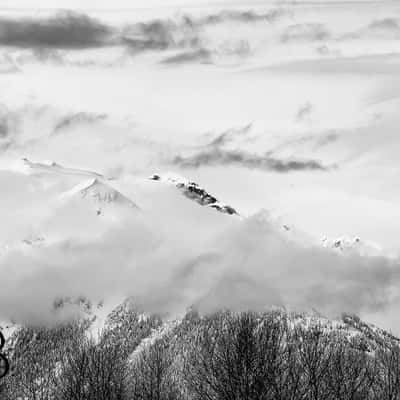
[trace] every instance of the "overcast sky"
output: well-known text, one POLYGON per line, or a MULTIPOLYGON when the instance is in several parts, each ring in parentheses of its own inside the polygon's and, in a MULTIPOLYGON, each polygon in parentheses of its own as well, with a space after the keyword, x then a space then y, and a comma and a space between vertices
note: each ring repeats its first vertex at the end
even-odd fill
POLYGON ((172 6, 182 6, 213 5, 217 4, 222 5, 240 5, 247 6, 257 4, 268 4, 266 3, 277 4, 304 3, 317 3, 321 4, 328 3, 362 3, 368 2, 373 3, 394 2, 394 0, 334 0, 321 0, 317 1, 303 0, 290 1, 284 0, 252 0, 248 1, 242 0, 149 0, 145 1, 137 0, 116 0, 111 2, 106 0, 87 0, 84 2, 76 0, 58 0, 57 2, 49 0, 33 1, 35 0, 1 0, 0 7, 13 8, 59 8, 80 9, 84 8, 89 9, 95 9, 99 8, 104 9, 129 8, 144 8, 172 6))

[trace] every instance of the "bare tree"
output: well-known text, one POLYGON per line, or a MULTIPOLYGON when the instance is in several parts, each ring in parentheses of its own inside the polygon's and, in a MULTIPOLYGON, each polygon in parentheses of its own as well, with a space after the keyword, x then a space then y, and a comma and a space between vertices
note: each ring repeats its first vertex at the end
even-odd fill
POLYGON ((54 382, 57 372, 57 367, 66 347, 75 335, 78 335, 80 331, 79 325, 73 324, 68 324, 51 328, 24 328, 18 331, 14 341, 13 350, 10 354, 10 362, 12 366, 12 373, 7 378, 8 396, 12 399, 16 399, 20 398, 32 400, 44 400, 53 399, 54 389, 54 382))
POLYGON ((72 344, 66 351, 59 365, 59 372, 56 377, 55 381, 56 389, 56 398, 59 400, 65 400, 69 399, 74 400, 82 400, 86 399, 89 391, 88 382, 89 382, 90 366, 90 353, 89 349, 92 345, 91 341, 85 337, 81 337, 72 344))
POLYGON ((185 381, 193 395, 199 399, 242 400, 269 399, 273 390, 274 371, 281 362, 280 355, 283 335, 282 324, 271 314, 260 315, 250 312, 237 314, 227 312, 215 314, 202 321, 196 329, 193 344, 189 348, 185 362, 185 381))
POLYGON ((372 382, 370 378, 371 368, 370 358, 366 352, 353 347, 346 337, 336 335, 330 337, 329 352, 330 352, 328 373, 326 377, 327 387, 332 398, 339 400, 361 400, 368 399, 371 391, 372 382))
POLYGON ((176 400, 182 398, 181 393, 177 386, 172 373, 172 368, 173 360, 169 351, 168 338, 161 338, 156 340, 151 344, 145 347, 135 354, 131 362, 131 367, 127 385, 127 389, 131 398, 139 400, 176 400))
POLYGON ((108 340, 101 340, 98 344, 92 338, 82 335, 75 340, 65 351, 63 356, 58 364, 58 369, 55 381, 56 393, 55 397, 59 400, 120 400, 124 399, 124 384, 126 365, 126 359, 123 354, 123 350, 118 343, 114 344, 108 340))
POLYGON ((377 400, 396 400, 400 399, 400 348, 398 344, 394 342, 388 344, 387 348, 380 348, 375 352, 374 375, 374 383, 373 387, 374 393, 374 398, 377 400))
POLYGON ((317 324, 309 326, 294 324, 284 312, 255 313, 220 312, 203 317, 193 312, 171 328, 153 331, 161 322, 157 319, 145 318, 130 310, 116 314, 115 319, 96 340, 87 336, 87 325, 76 323, 50 328, 23 328, 16 333, 9 348, 4 350, 12 365, 11 373, 0 381, 0 400, 233 400, 400 400, 400 346, 394 338, 371 345, 370 339, 350 338, 347 332, 339 333, 317 324), (124 322, 119 325, 118 317, 124 322))
POLYGON ((272 398, 275 400, 300 400, 305 398, 307 387, 305 380, 304 368, 299 358, 297 342, 285 319, 284 321, 285 325, 284 326, 285 332, 284 345, 279 355, 280 361, 274 370, 273 389, 273 394, 272 398))
POLYGON ((126 366, 126 359, 123 349, 119 343, 115 345, 111 342, 106 341, 94 346, 89 346, 89 376, 88 385, 90 389, 88 400, 124 400, 124 386, 126 366))
POLYGON ((307 327, 302 327, 298 326, 294 328, 293 336, 296 344, 300 364, 301 364, 307 399, 312 400, 316 400, 327 399, 327 376, 329 372, 330 355, 329 346, 329 336, 323 332, 323 326, 317 325, 307 327))

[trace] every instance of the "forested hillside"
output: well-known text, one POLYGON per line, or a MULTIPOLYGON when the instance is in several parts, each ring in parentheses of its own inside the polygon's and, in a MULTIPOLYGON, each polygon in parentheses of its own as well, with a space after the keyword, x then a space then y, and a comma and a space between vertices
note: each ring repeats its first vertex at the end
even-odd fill
POLYGON ((223 311, 203 316, 191 309, 182 319, 165 321, 160 316, 143 314, 130 303, 123 303, 109 315, 102 331, 96 336, 91 331, 92 320, 84 319, 52 328, 19 327, 8 339, 6 351, 12 367, 10 375, 1 381, 1 400, 25 399, 30 400, 119 400, 128 399, 159 400, 192 399, 229 400, 236 399, 313 400, 360 399, 392 400, 400 397, 400 349, 398 339, 386 332, 363 322, 355 316, 343 316, 341 320, 332 321, 317 315, 296 314, 283 311, 271 311, 263 313, 223 311))

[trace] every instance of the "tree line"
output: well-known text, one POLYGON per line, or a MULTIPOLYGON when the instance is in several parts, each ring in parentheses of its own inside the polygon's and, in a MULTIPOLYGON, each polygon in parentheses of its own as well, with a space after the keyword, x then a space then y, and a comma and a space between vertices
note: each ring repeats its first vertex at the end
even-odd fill
POLYGON ((376 346, 356 334, 327 328, 322 324, 297 324, 281 312, 258 313, 252 312, 235 313, 226 311, 201 317, 196 313, 189 313, 180 323, 159 335, 154 334, 161 325, 161 320, 156 318, 143 321, 134 318, 121 332, 121 324, 117 325, 119 330, 105 329, 96 340, 88 335, 86 326, 78 321, 51 329, 39 328, 23 328, 18 331, 7 354, 13 370, 0 384, 0 399, 6 400, 180 400, 400 400, 400 343, 394 338, 376 346))

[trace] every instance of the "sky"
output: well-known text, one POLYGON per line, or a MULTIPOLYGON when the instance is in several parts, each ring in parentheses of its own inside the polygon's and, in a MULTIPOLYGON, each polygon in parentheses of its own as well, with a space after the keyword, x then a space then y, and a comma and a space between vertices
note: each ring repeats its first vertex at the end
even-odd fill
MULTIPOLYGON (((382 259, 337 260, 331 255, 303 251, 304 244, 292 246, 287 259, 278 255, 289 245, 274 237, 278 244, 265 252, 256 234, 251 244, 257 257, 252 264, 243 263, 244 283, 264 279, 255 299, 243 295, 243 304, 281 303, 323 308, 328 313, 345 311, 341 295, 354 310, 389 329, 400 331, 400 321, 394 313, 398 305, 396 262, 393 267, 393 255, 399 252, 400 214, 398 115, 400 96, 400 5, 394 1, 360 2, 311 2, 177 1, 124 2, 89 1, 85 2, 53 1, 4 0, 0 2, 0 184, 2 188, 0 240, 5 248, 14 248, 0 259, 0 270, 6 271, 14 292, 25 292, 28 284, 37 289, 29 295, 36 297, 42 287, 34 282, 51 282, 52 273, 40 267, 39 259, 63 268, 62 261, 67 256, 79 261, 82 248, 73 240, 90 240, 93 257, 87 251, 81 260, 87 260, 87 284, 78 289, 99 297, 100 290, 117 294, 130 292, 120 281, 109 287, 109 266, 101 263, 102 279, 92 292, 90 280, 100 247, 128 252, 120 267, 129 268, 133 249, 125 246, 125 235, 139 236, 136 222, 126 230, 89 221, 84 228, 78 223, 86 211, 58 206, 59 196, 82 179, 21 173, 20 161, 24 156, 35 162, 50 160, 69 167, 88 169, 113 178, 112 183, 153 216, 146 229, 151 232, 143 245, 145 249, 159 237, 152 232, 161 228, 153 220, 171 228, 171 233, 164 232, 159 259, 172 258, 181 235, 197 236, 190 226, 203 217, 200 210, 187 205, 168 191, 149 191, 141 182, 153 173, 172 172, 195 181, 237 209, 248 221, 232 235, 230 223, 211 215, 201 224, 204 240, 200 246, 189 239, 180 255, 154 283, 154 287, 175 287, 174 307, 184 292, 185 304, 215 292, 211 277, 197 287, 175 277, 187 260, 211 252, 209 245, 222 236, 225 254, 233 248, 244 249, 239 258, 246 257, 248 230, 257 214, 295 227, 308 242, 319 243, 322 238, 357 237, 382 249, 382 259), (48 244, 38 250, 21 250, 16 244, 29 237, 45 236, 48 244), (305 280, 296 284, 291 277, 298 276, 287 264, 299 255, 305 280), (294 296, 305 287, 328 291, 330 296, 294 296), (260 262, 270 257, 269 276, 264 276, 260 262), (260 294, 272 287, 278 294, 267 300, 260 294), (366 279, 356 282, 360 266, 366 267, 366 279), (332 265, 332 274, 321 272, 321 265, 332 265), (325 279, 332 279, 337 288, 333 290, 325 279), (349 267, 349 277, 342 272, 349 267), (280 279, 273 272, 282 271, 280 279)), ((238 265, 228 268, 225 260, 214 270, 238 280, 238 265)), ((8 292, 10 307, 26 319, 29 312, 8 292)), ((148 273, 135 288, 151 287, 148 273)), ((146 251, 140 258, 146 266, 151 259, 146 251)), ((213 302, 221 306, 232 299, 218 299, 213 302)), ((124 277, 130 283, 133 274, 130 269, 124 277)), ((161 296, 157 304, 170 303, 161 296)), ((54 292, 39 301, 43 305, 54 292)), ((216 279, 223 285, 233 280, 216 279)), ((68 287, 74 288, 73 273, 68 287)), ((63 288, 54 283, 56 293, 63 288)))

